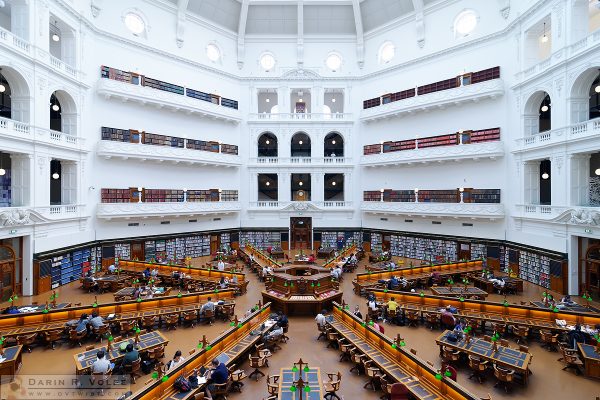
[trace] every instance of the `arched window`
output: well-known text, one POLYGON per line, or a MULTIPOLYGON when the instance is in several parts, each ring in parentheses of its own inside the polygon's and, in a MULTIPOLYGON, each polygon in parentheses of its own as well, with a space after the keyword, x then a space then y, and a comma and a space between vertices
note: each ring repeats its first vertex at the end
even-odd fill
POLYGON ((261 135, 258 140, 258 157, 278 157, 278 143, 277 138, 273 133, 267 132, 261 135))
POLYGON ((311 146, 310 137, 306 133, 300 132, 295 134, 292 138, 291 143, 291 157, 311 157, 311 146))
POLYGON ((341 135, 335 132, 332 132, 327 135, 324 140, 324 157, 344 157, 344 141, 341 135))
POLYGON ((2 66, 0 70, 0 117, 9 118, 18 121, 29 123, 29 92, 29 87, 23 76, 14 69, 10 67, 2 66))
POLYGON ((72 97, 66 92, 62 90, 56 90, 50 97, 49 111, 50 113, 50 129, 75 136, 77 135, 77 115, 75 103, 72 97))
POLYGON ((524 136, 531 136, 551 129, 551 100, 549 94, 544 91, 538 91, 531 95, 525 104, 524 117, 524 136))

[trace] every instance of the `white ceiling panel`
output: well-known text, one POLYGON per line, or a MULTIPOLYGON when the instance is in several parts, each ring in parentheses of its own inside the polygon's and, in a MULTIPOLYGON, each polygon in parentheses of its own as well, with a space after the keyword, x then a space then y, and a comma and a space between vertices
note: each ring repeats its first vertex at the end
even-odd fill
POLYGON ((412 0, 364 0, 360 5, 363 25, 365 31, 369 31, 377 27, 385 24, 406 14, 414 12, 414 8, 412 0))
POLYGON ((203 18, 222 26, 232 31, 237 32, 241 8, 241 4, 236 0, 189 0, 188 7, 188 11, 196 14, 203 18))
POLYGON ((247 34, 297 34, 297 5, 249 5, 246 29, 247 34))
POLYGON ((304 32, 307 34, 356 34, 353 10, 351 5, 331 5, 327 6, 315 5, 304 5, 304 32))

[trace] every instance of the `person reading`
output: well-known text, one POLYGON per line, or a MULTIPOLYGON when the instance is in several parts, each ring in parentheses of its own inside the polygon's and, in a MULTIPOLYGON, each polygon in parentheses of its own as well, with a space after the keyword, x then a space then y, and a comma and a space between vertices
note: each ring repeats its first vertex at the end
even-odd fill
POLYGON ((215 358, 211 362, 211 369, 207 373, 208 384, 206 389, 205 394, 208 400, 213 400, 212 394, 216 391, 216 385, 224 384, 228 381, 229 377, 229 372, 226 365, 215 358))

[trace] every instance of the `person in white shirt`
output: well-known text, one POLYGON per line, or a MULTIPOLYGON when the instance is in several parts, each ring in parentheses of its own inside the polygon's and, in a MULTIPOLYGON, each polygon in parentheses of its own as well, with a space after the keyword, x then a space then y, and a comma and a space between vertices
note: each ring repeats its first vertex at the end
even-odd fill
POLYGON ((179 350, 177 350, 172 360, 168 362, 168 368, 167 372, 172 370, 184 363, 185 359, 182 355, 182 352, 179 350))
POLYGON ((277 325, 274 329, 263 338, 263 342, 266 342, 282 336, 283 334, 283 327, 277 325))
POLYGON ((350 258, 350 262, 354 264, 357 263, 357 258, 355 254, 351 254, 353 255, 350 258))
POLYGON ((159 273, 158 268, 154 268, 156 269, 151 270, 151 276, 153 277, 157 277, 159 273))
POLYGON ((113 273, 115 272, 116 268, 114 264, 111 264, 108 268, 108 272, 112 274, 113 273))
POLYGON ((219 260, 217 264, 217 269, 220 271, 224 271, 225 269, 225 263, 221 260, 219 260))
POLYGON ((375 299, 373 298, 368 301, 368 307, 373 310, 377 310, 377 304, 375 299))
POLYGON ((93 362, 92 367, 92 373, 103 373, 105 374, 110 370, 114 368, 114 363, 111 363, 109 360, 105 358, 105 354, 104 350, 100 350, 97 354, 97 359, 93 362))
POLYGON ((401 277, 400 281, 399 279, 399 284, 403 287, 405 288, 408 284, 408 280, 404 277, 401 277))
POLYGON ((326 323, 326 318, 325 314, 328 312, 326 310, 322 310, 315 318, 315 320, 319 326, 324 327, 326 323))
POLYGON ((341 279, 340 278, 342 273, 342 269, 338 266, 334 267, 331 272, 331 276, 337 280, 341 279))

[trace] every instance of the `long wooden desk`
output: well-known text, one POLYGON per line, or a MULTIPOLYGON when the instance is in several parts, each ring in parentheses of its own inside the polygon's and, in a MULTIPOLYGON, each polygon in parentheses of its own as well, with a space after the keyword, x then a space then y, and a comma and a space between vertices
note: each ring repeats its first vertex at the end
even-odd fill
MULTIPOLYGON (((599 309, 592 307, 587 307, 577 304, 567 306, 559 307, 560 311, 570 312, 593 313, 600 313, 599 309)), ((533 301, 529 303, 533 306, 544 309, 548 309, 550 306, 545 305, 543 301, 533 301)))
MULTIPOLYGON (((106 353, 106 347, 100 347, 80 353, 74 355, 75 368, 77 376, 78 375, 89 373, 94 361, 96 361, 98 351, 103 349, 106 353)), ((139 336, 139 343, 134 347, 141 353, 143 353, 163 345, 167 345, 169 341, 158 331, 153 331, 139 336)), ((125 352, 120 351, 120 346, 122 343, 135 344, 135 337, 132 337, 110 345, 110 352, 108 353, 108 357, 111 362, 117 361, 124 357, 125 352)))
POLYGON ((489 342, 481 338, 472 337, 468 344, 464 338, 455 342, 448 341, 448 335, 452 331, 446 330, 436 339, 436 343, 440 346, 440 353, 441 355, 443 346, 462 352, 469 355, 473 355, 497 364, 498 365, 513 370, 522 376, 526 385, 529 374, 529 364, 531 361, 531 354, 519 351, 519 350, 497 344, 497 351, 494 351, 492 342, 489 342))
POLYGON ((124 284, 128 279, 129 277, 125 275, 111 274, 95 277, 95 283, 101 286, 104 284, 110 285, 110 291, 114 292, 118 290, 120 284, 124 284))
POLYGON ((280 380, 279 378, 278 400, 299 400, 301 395, 303 400, 319 400, 323 399, 322 383, 320 368, 311 368, 306 372, 300 369, 296 372, 292 371, 292 367, 280 368, 280 380), (291 391, 290 387, 300 378, 310 387, 310 391, 300 394, 301 390, 291 391))
MULTIPOLYGON (((126 287, 114 293, 115 302, 119 299, 128 300, 136 300, 133 297, 135 293, 136 289, 135 287, 126 287)), ((160 297, 169 295, 172 289, 171 287, 162 287, 163 290, 159 292, 153 292, 152 295, 154 297, 160 298, 160 297)), ((146 298, 148 295, 148 289, 144 289, 141 294, 142 298, 146 298)))
POLYGON ((335 250, 333 247, 327 247, 329 248, 324 248, 318 249, 317 254, 317 258, 323 258, 327 259, 331 258, 334 254, 335 250))
POLYGON ((0 362, 0 382, 5 384, 5 381, 12 381, 20 369, 22 365, 22 355, 23 345, 13 346, 4 348, 4 361, 0 362))
POLYGON ((324 309, 331 309, 334 301, 338 302, 342 300, 343 293, 333 289, 322 293, 316 294, 311 293, 291 295, 282 293, 274 290, 265 290, 261 292, 264 304, 271 301, 274 311, 281 311, 287 315, 316 315, 324 309))
POLYGON ((333 322, 327 322, 331 327, 371 360, 393 381, 405 384, 412 395, 418 399, 429 400, 438 399, 442 400, 455 399, 479 399, 479 397, 472 394, 455 382, 445 377, 438 381, 434 376, 438 373, 421 359, 400 347, 394 348, 392 340, 378 331, 367 325, 362 326, 362 321, 336 304, 333 313, 333 322))
POLYGON ((333 259, 332 259, 324 264, 323 267, 328 268, 332 268, 338 264, 341 268, 345 262, 344 263, 343 259, 350 256, 352 253, 356 253, 357 252, 357 248, 355 244, 350 245, 352 246, 347 247, 340 252, 339 252, 338 256, 333 259))
POLYGON ((119 266, 120 269, 138 272, 142 272, 147 268, 151 268, 149 270, 158 269, 159 274, 170 275, 174 272, 184 273, 193 277, 198 277, 207 279, 213 281, 219 281, 222 276, 232 281, 233 276, 237 276, 238 282, 245 282, 245 273, 221 271, 214 269, 191 267, 179 265, 171 265, 150 263, 124 260, 119 260, 119 266))
POLYGON ((228 366, 232 365, 251 350, 254 345, 260 340, 262 334, 266 332, 274 326, 267 327, 263 325, 269 317, 271 311, 270 304, 266 304, 243 320, 240 327, 235 326, 228 329, 214 340, 209 343, 210 347, 205 347, 195 353, 181 365, 169 372, 168 379, 164 381, 160 379, 150 383, 132 395, 131 399, 160 399, 181 400, 193 398, 195 394, 204 390, 204 385, 185 393, 179 393, 173 386, 173 382, 180 376, 188 377, 193 370, 209 364, 212 359, 217 358, 228 366))
POLYGON ((596 347, 591 345, 586 344, 578 343, 578 348, 581 355, 581 358, 584 364, 584 370, 585 376, 593 378, 600 379, 600 354, 596 352, 596 347))
POLYGON ((282 264, 279 263, 267 254, 249 244, 246 244, 244 251, 248 256, 251 255, 254 257, 254 261, 259 264, 261 268, 267 266, 273 269, 282 267, 282 264))
POLYGON ((482 297, 484 300, 488 295, 488 293, 478 288, 474 287, 467 287, 465 290, 464 286, 445 287, 441 287, 431 287, 432 293, 439 296, 456 297, 460 297, 467 298, 471 296, 475 296, 482 297))
POLYGON ((359 295, 365 290, 379 285, 381 280, 389 280, 393 275, 399 278, 403 277, 410 281, 421 279, 430 279, 432 272, 437 272, 440 276, 457 275, 480 271, 484 268, 482 261, 469 261, 450 264, 445 264, 429 266, 415 267, 411 268, 407 267, 390 271, 371 273, 365 273, 357 274, 356 278, 353 280, 354 292, 359 295))
POLYGON ((182 295, 175 295, 153 299, 146 299, 139 302, 135 301, 130 301, 99 304, 95 307, 89 305, 73 307, 57 310, 52 310, 47 313, 40 312, 24 314, 0 315, 0 332, 6 337, 32 333, 40 333, 51 330, 62 329, 68 321, 80 318, 83 313, 91 315, 93 311, 97 311, 99 315, 104 316, 114 314, 128 318, 136 318, 147 315, 165 315, 169 313, 176 312, 178 307, 190 306, 197 307, 206 302, 209 296, 213 301, 224 300, 234 300, 234 290, 222 290, 217 293, 211 292, 205 292, 182 295))
MULTIPOLYGON (((493 282, 492 282, 487 279, 480 276, 475 275, 470 277, 474 284, 474 286, 479 288, 489 293, 494 292, 494 286, 493 282)), ((518 293, 523 292, 524 286, 524 280, 517 278, 513 278, 506 276, 501 277, 505 282, 505 284, 514 283, 516 287, 518 293)))
POLYGON ((571 325, 578 323, 582 325, 591 325, 600 324, 600 314, 569 312, 561 311, 557 312, 547 309, 542 309, 535 307, 510 304, 506 306, 502 303, 479 300, 465 300, 461 302, 459 299, 430 295, 421 295, 417 293, 411 293, 396 291, 371 290, 378 301, 387 302, 392 297, 406 309, 415 310, 424 313, 438 312, 448 305, 455 306, 458 310, 457 316, 473 319, 485 322, 499 322, 511 325, 522 325, 538 329, 544 329, 560 331, 566 331, 567 329, 556 324, 556 319, 564 320, 571 325))

